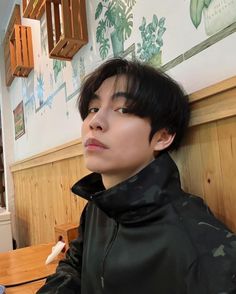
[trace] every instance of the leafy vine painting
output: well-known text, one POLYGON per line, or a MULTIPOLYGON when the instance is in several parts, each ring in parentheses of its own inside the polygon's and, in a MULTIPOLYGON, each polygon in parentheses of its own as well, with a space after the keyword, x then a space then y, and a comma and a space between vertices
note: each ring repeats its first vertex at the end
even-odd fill
POLYGON ((143 17, 141 26, 139 28, 141 35, 142 42, 137 44, 138 49, 137 50, 138 57, 143 61, 151 65, 158 67, 161 65, 161 48, 163 45, 163 35, 166 30, 165 23, 165 18, 163 17, 158 20, 156 14, 154 14, 152 20, 148 25, 145 17, 143 17))

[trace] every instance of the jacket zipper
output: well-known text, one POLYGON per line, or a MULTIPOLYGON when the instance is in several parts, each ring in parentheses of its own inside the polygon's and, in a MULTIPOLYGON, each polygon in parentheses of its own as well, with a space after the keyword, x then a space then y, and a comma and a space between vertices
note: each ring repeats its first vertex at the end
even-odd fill
POLYGON ((116 238, 118 231, 119 227, 118 223, 115 223, 115 226, 112 237, 108 245, 102 261, 102 273, 100 279, 101 277, 101 284, 103 290, 104 288, 104 279, 105 263, 106 257, 107 257, 109 253, 116 238))

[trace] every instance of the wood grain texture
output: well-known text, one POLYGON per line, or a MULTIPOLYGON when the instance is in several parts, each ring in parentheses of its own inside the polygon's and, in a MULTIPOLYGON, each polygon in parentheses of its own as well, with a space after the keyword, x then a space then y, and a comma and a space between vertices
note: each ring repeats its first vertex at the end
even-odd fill
POLYGON ((20 5, 16 4, 14 7, 14 8, 7 27, 6 32, 3 43, 4 50, 5 70, 5 75, 6 85, 9 86, 10 86, 14 78, 11 71, 10 52, 10 43, 9 39, 14 29, 14 25, 17 24, 21 25, 21 20, 20 5))
POLYGON ((46 265, 45 264, 46 258, 51 252, 52 247, 54 243, 49 243, 47 244, 42 244, 34 246, 19 249, 11 251, 4 253, 0 253, 0 284, 7 286, 11 286, 22 283, 38 279, 42 279, 55 272, 55 270, 59 261, 59 256, 52 262, 46 265))
POLYGON ((187 192, 201 196, 206 202, 214 214, 220 219, 227 224, 230 229, 236 232, 236 134, 236 77, 234 76, 190 95, 191 117, 189 130, 181 148, 177 152, 173 152, 172 155, 178 166, 180 171, 182 186, 187 192))
POLYGON ((217 122, 217 127, 219 142, 219 153, 221 162, 222 182, 222 186, 224 193, 224 197, 221 205, 224 206, 224 216, 225 220, 234 231, 236 231, 236 117, 235 117, 217 122))
POLYGON ((45 0, 36 0, 38 1, 32 0, 23 0, 22 3, 23 17, 27 18, 40 20, 45 10, 45 0))
POLYGON ((18 170, 13 173, 15 192, 15 198, 16 216, 18 225, 19 239, 19 246, 21 247, 54 241, 54 226, 72 222, 79 223, 80 216, 86 201, 73 194, 70 190, 73 184, 79 179, 88 173, 84 165, 82 155, 71 157, 61 160, 55 160, 55 156, 52 152, 52 158, 51 162, 38 165, 26 169, 18 170))
POLYGON ((201 124, 222 119, 236 115, 236 87, 207 97, 203 99, 198 100, 191 103, 191 113, 190 126, 200 125, 201 124))
POLYGON ((35 294, 37 290, 39 290, 45 283, 46 279, 42 279, 44 280, 41 280, 34 282, 19 286, 8 288, 6 290, 6 294, 35 294))
POLYGON ((190 129, 182 147, 177 152, 173 152, 172 155, 180 171, 182 186, 185 191, 199 196, 203 198, 209 206, 214 214, 232 230, 236 233, 236 145, 236 116, 201 125, 190 129))
POLYGON ((58 161, 69 158, 80 156, 82 156, 82 150, 81 139, 78 139, 59 146, 33 156, 23 160, 19 161, 12 165, 10 167, 11 172, 15 172, 16 171, 43 165, 57 161, 58 161))
POLYGON ((203 89, 199 90, 195 92, 190 95, 190 103, 201 100, 207 97, 212 96, 219 93, 224 92, 231 89, 236 87, 236 76, 234 76, 232 77, 227 79, 210 86, 207 87, 203 89))
POLYGON ((33 69, 34 64, 33 63, 33 54, 32 39, 31 28, 29 27, 24 26, 20 25, 14 25, 14 29, 10 37, 9 36, 10 46, 10 51, 11 67, 12 75, 24 77, 27 77, 32 69, 33 69))
POLYGON ((86 17, 86 9, 85 0, 46 0, 46 11, 47 25, 48 39, 49 57, 64 60, 71 60, 80 48, 88 42, 87 22, 86 17), (57 12, 60 7, 61 14, 58 14, 57 12), (54 9, 54 13, 53 14, 51 10, 53 5, 54 9), (52 15, 54 14, 54 21, 52 21, 52 15))

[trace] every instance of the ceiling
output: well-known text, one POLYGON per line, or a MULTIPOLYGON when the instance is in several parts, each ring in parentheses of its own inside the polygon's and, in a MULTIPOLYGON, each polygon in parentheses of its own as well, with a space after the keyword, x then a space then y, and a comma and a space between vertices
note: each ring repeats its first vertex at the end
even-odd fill
POLYGON ((20 1, 12 0, 0 0, 0 29, 1 39, 3 38, 5 34, 5 30, 7 26, 8 22, 10 18, 11 13, 15 3, 20 3, 20 1))

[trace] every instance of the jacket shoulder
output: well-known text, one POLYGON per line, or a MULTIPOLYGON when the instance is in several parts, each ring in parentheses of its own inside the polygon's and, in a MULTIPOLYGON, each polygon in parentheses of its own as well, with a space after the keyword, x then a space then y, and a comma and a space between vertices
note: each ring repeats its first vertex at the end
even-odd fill
MULTIPOLYGON (((201 198, 191 195, 186 195, 181 199, 180 199, 173 204, 177 214, 178 214, 179 224, 185 232, 195 248, 196 258, 189 269, 187 279, 187 284, 191 285, 195 283, 202 286, 201 293, 236 293, 236 236, 233 232, 229 230, 225 224, 215 217, 208 207, 201 198)), ((191 289, 190 293, 194 294, 191 289)))

